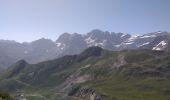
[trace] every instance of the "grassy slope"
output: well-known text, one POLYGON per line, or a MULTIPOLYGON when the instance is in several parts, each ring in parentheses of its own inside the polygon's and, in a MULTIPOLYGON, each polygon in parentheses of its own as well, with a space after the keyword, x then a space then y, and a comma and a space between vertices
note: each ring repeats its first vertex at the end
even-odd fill
MULTIPOLYGON (((169 76, 162 76, 156 73, 156 75, 152 75, 153 71, 151 74, 144 74, 145 71, 150 70, 155 70, 159 68, 165 69, 169 66, 170 60, 170 54, 165 52, 152 51, 146 50, 142 50, 138 51, 130 51, 112 52, 106 51, 99 57, 88 56, 86 57, 84 53, 80 57, 74 56, 66 56, 55 60, 44 62, 37 64, 28 66, 22 70, 19 74, 15 75, 7 80, 0 82, 0 89, 4 87, 9 91, 13 86, 14 90, 19 89, 24 90, 26 94, 30 94, 39 93, 51 100, 55 100, 58 98, 55 94, 57 86, 59 86, 71 75, 75 73, 79 70, 81 70, 80 75, 89 74, 93 77, 93 80, 80 84, 79 83, 80 87, 84 87, 88 86, 88 87, 96 89, 97 93, 98 93, 106 100, 170 100, 170 81, 169 76), (114 63, 117 62, 117 58, 120 54, 124 56, 127 64, 119 68, 114 68, 114 63), (84 67, 90 64, 90 67, 84 67), (35 73, 32 75, 31 73, 35 73), (14 81, 19 80, 21 81, 14 81)), ((44 99, 39 97, 28 96, 28 98, 39 98, 38 100, 44 99)), ((162 73, 168 73, 167 71, 162 73)))
POLYGON ((7 93, 5 93, 0 91, 0 100, 15 100, 7 93))
MULTIPOLYGON (((107 68, 109 68, 110 59, 105 59, 102 63, 102 59, 100 62, 99 61, 100 65, 96 64, 96 66, 94 66, 92 70, 87 70, 94 74, 97 74, 97 77, 92 81, 87 82, 81 85, 83 88, 83 86, 87 86, 93 88, 95 88, 98 93, 102 95, 105 100, 169 100, 170 98, 170 84, 169 75, 168 77, 164 77, 155 75, 148 75, 142 74, 144 75, 139 75, 137 74, 143 71, 143 70, 161 68, 165 68, 168 64, 170 62, 169 58, 169 54, 164 53, 166 52, 146 51, 141 52, 135 51, 131 52, 123 52, 126 56, 127 61, 131 63, 124 66, 121 69, 107 70, 107 68), (101 69, 100 67, 100 66, 104 66, 101 69), (107 77, 103 77, 101 76, 106 76, 107 77), (104 67, 106 69, 102 69, 104 67)), ((111 60, 114 61, 114 59, 111 60)))

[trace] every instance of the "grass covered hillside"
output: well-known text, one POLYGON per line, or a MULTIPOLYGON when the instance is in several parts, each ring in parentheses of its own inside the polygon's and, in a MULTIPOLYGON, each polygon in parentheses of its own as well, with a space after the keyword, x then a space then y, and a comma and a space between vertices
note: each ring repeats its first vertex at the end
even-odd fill
POLYGON ((80 54, 76 55, 70 55, 66 56, 53 60, 43 62, 36 64, 29 64, 23 60, 19 61, 1 74, 0 81, 0 90, 6 91, 11 93, 12 95, 16 95, 17 91, 22 92, 27 100, 61 100, 65 99, 70 100, 170 100, 170 53, 161 51, 141 50, 128 50, 116 52, 105 50, 101 48, 97 47, 90 47, 80 54))
POLYGON ((4 92, 0 91, 0 100, 14 100, 9 94, 4 92))

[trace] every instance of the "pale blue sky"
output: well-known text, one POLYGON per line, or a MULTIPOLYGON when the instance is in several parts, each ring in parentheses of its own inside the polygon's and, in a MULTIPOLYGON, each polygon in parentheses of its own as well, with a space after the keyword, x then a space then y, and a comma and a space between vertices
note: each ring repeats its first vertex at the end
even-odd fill
POLYGON ((170 31, 170 0, 0 0, 0 39, 10 39, 15 40, 21 42, 26 41, 30 41, 35 40, 39 38, 44 37, 55 39, 62 33, 66 32, 73 33, 75 32, 80 33, 86 33, 94 29, 100 29, 105 31, 122 32, 133 34, 139 34, 157 31, 161 30, 164 31, 170 31))

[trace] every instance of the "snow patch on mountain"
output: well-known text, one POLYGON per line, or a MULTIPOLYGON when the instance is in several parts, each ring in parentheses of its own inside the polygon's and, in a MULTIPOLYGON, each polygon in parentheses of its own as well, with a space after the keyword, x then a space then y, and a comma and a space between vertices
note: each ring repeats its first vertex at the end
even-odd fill
POLYGON ((93 43, 94 45, 95 40, 90 37, 89 36, 86 40, 85 38, 85 42, 86 42, 88 46, 92 46, 93 43))
POLYGON ((133 42, 127 42, 122 44, 126 45, 129 45, 135 43, 133 42))
POLYGON ((56 43, 57 47, 60 47, 62 44, 63 43, 56 43))
POLYGON ((113 46, 117 48, 121 47, 121 43, 120 45, 115 45, 113 46))
POLYGON ((162 41, 157 45, 155 47, 154 46, 152 50, 164 50, 165 49, 167 45, 166 41, 162 40, 164 41, 162 41))
POLYGON ((127 35, 129 34, 125 33, 122 33, 121 38, 122 38, 127 35))
POLYGON ((63 50, 65 48, 66 44, 62 43, 58 43, 60 42, 56 43, 56 46, 61 50, 63 50))
POLYGON ((145 38, 156 37, 156 35, 144 35, 139 38, 145 38))
POLYGON ((138 46, 139 47, 146 45, 147 45, 151 42, 147 42, 145 43, 144 43, 138 46))
POLYGON ((131 36, 127 41, 127 42, 136 41, 134 40, 138 39, 139 36, 137 35, 133 35, 135 36, 131 36))

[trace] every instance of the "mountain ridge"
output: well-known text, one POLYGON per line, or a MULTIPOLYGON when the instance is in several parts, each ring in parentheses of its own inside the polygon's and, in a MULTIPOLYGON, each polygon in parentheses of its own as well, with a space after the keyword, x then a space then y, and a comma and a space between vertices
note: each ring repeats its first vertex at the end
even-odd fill
MULTIPOLYGON (((150 43, 161 36, 165 35, 165 39, 166 39, 166 35, 170 34, 169 32, 160 31, 151 33, 149 33, 137 36, 133 36, 129 34, 123 33, 117 33, 105 31, 102 31, 98 29, 94 29, 86 34, 82 34, 74 33, 75 34, 65 33, 63 34, 57 38, 55 42, 49 39, 42 38, 38 40, 28 43, 27 42, 23 43, 19 43, 14 41, 4 40, 0 40, 0 55, 2 52, 3 57, 0 57, 0 65, 4 68, 6 68, 17 61, 21 59, 23 59, 30 63, 35 63, 48 60, 57 58, 66 55, 74 54, 78 54, 87 48, 93 46, 98 46, 108 50, 117 51, 128 49, 136 49, 140 48, 149 49, 153 49, 157 44, 151 45, 150 43)), ((160 50, 162 50, 167 49, 165 50, 170 50, 165 48, 164 48, 160 50)))

